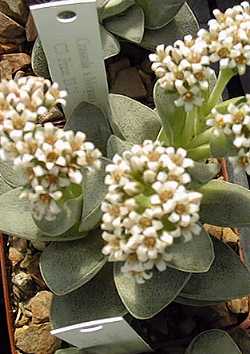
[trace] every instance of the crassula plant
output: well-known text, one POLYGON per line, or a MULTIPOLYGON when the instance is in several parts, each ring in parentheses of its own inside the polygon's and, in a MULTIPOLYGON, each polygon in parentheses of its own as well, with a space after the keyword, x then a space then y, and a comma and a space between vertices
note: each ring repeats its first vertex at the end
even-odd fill
MULTIPOLYGON (((189 305, 200 306, 215 304, 250 294, 250 273, 235 252, 226 244, 207 233, 203 225, 207 223, 226 227, 238 228, 250 226, 250 190, 219 177, 220 159, 227 157, 235 173, 250 172, 250 96, 222 101, 222 94, 230 78, 238 74, 243 75, 250 62, 250 7, 247 1, 224 12, 214 11, 215 18, 209 22, 208 30, 201 30, 193 37, 189 35, 169 46, 159 45, 155 53, 150 55, 153 70, 158 78, 154 92, 156 111, 123 95, 110 95, 111 115, 107 118, 94 106, 84 102, 76 108, 63 130, 49 123, 43 124, 41 118, 54 104, 65 104, 66 93, 59 90, 58 86, 40 78, 31 77, 1 82, 0 87, 0 123, 1 161, 0 231, 32 240, 51 241, 41 256, 41 271, 47 285, 55 294, 51 316, 55 328, 95 319, 129 314, 138 319, 152 318, 173 301, 189 305), (219 74, 217 79, 213 68, 214 62, 219 64, 219 74)), ((201 349, 217 345, 217 352, 240 353, 235 343, 222 331, 208 331, 196 338, 187 349, 187 353, 199 353, 201 349)))

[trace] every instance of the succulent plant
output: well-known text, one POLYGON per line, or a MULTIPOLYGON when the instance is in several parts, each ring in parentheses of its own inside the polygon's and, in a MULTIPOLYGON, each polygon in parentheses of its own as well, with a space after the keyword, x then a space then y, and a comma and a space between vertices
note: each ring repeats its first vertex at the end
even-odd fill
MULTIPOLYGON (((82 103, 75 110, 63 130, 47 125, 36 125, 38 117, 57 103, 64 104, 65 93, 60 91, 57 86, 39 78, 26 78, 0 83, 1 103, 0 128, 1 155, 0 174, 0 231, 28 239, 51 241, 41 256, 41 270, 44 280, 55 295, 50 316, 55 328, 100 318, 122 316, 128 312, 137 319, 150 319, 173 301, 194 306, 207 306, 250 294, 250 273, 232 248, 206 232, 204 224, 243 229, 243 248, 250 222, 250 191, 237 183, 239 170, 249 173, 250 95, 222 101, 221 96, 230 78, 237 74, 243 74, 250 63, 250 42, 249 38, 250 8, 248 1, 223 13, 216 10, 207 30, 200 30, 196 37, 188 36, 170 46, 160 45, 150 57, 153 69, 158 77, 154 92, 156 111, 128 97, 110 94, 111 115, 108 122, 99 109, 88 103, 82 103), (232 183, 217 178, 220 168, 218 160, 227 157, 234 174, 232 183), (217 80, 210 65, 215 62, 220 64, 220 72, 217 80)), ((209 331, 199 335, 189 346, 187 353, 209 353, 211 346, 232 353, 241 352, 224 331, 209 331)), ((246 262, 250 257, 247 246, 244 250, 246 262)))
MULTIPOLYGON (((158 43, 170 44, 177 39, 182 37, 186 34, 194 34, 197 30, 198 26, 195 17, 187 4, 182 0, 175 1, 171 0, 151 1, 153 0, 108 0, 110 1, 101 0, 97 2, 100 25, 100 31, 104 54, 105 59, 118 54, 120 50, 120 41, 125 40, 139 45, 152 51, 158 43)), ((39 37, 34 45, 32 56, 32 65, 34 72, 38 75, 49 79, 48 65, 39 37)))

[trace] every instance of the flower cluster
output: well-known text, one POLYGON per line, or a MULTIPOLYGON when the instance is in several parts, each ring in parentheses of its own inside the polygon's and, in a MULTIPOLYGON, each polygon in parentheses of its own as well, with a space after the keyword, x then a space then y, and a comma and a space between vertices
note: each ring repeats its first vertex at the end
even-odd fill
POLYGON ((175 102, 176 106, 183 106, 186 111, 192 111, 194 107, 203 105, 204 99, 204 91, 208 90, 209 80, 214 74, 214 70, 210 68, 210 64, 220 62, 220 69, 227 69, 234 70, 240 74, 244 74, 246 70, 246 66, 250 64, 250 7, 249 3, 245 1, 238 5, 228 9, 223 13, 219 10, 214 10, 215 19, 209 20, 209 30, 201 29, 195 38, 189 35, 185 37, 183 41, 178 40, 171 46, 158 45, 156 49, 156 53, 150 54, 149 58, 153 62, 152 69, 155 73, 162 88, 168 91, 176 92, 179 97, 175 102))
POLYGON ((232 140, 232 142, 237 151, 237 155, 229 158, 235 168, 235 171, 238 172, 243 169, 250 175, 250 95, 246 95, 246 102, 238 105, 238 106, 232 103, 228 105, 227 112, 222 114, 215 108, 213 109, 211 115, 213 116, 207 120, 207 125, 214 127, 214 134, 218 135, 221 131, 232 140))
POLYGON ((210 20, 208 24, 209 26, 209 31, 203 29, 198 32, 198 37, 206 42, 209 52, 211 62, 220 62, 220 69, 237 69, 239 74, 244 74, 246 70, 246 66, 250 64, 250 7, 249 2, 245 1, 240 4, 228 9, 223 13, 219 10, 214 10, 215 19, 210 20))
POLYGON ((138 283, 142 283, 151 277, 153 268, 163 272, 166 268, 166 262, 172 259, 169 248, 177 237, 189 242, 193 235, 200 234, 199 217, 199 208, 202 195, 197 192, 187 189, 191 179, 187 169, 193 165, 193 161, 186 157, 186 151, 181 148, 176 150, 172 147, 164 147, 158 142, 146 141, 141 145, 134 145, 131 150, 123 153, 122 157, 115 155, 113 159, 113 164, 108 165, 105 182, 108 186, 108 192, 102 204, 103 217, 102 222, 103 238, 106 242, 102 252, 109 257, 109 261, 124 261, 121 271, 133 277, 138 283))
POLYGON ((186 36, 183 41, 179 40, 175 42, 173 46, 169 46, 159 45, 156 49, 156 53, 149 56, 150 60, 153 62, 152 69, 159 78, 159 83, 161 87, 169 91, 176 91, 180 97, 175 102, 176 106, 184 106, 186 111, 191 111, 194 106, 201 106, 204 100, 202 92, 208 90, 209 85, 208 83, 213 71, 209 66, 210 62, 207 50, 206 43, 198 38, 194 39, 190 36, 186 36))
POLYGON ((79 132, 65 131, 55 127, 51 123, 47 123, 43 126, 36 124, 39 115, 44 113, 57 103, 64 104, 65 91, 59 91, 57 83, 52 85, 46 80, 39 78, 21 78, 16 81, 4 82, 0 83, 0 158, 13 164, 14 168, 19 169, 28 180, 20 197, 28 198, 32 206, 34 217, 40 220, 44 218, 52 221, 60 211, 58 201, 62 198, 65 188, 72 184, 82 184, 82 168, 96 169, 100 164, 99 158, 101 154, 92 143, 86 141, 85 133, 79 132))

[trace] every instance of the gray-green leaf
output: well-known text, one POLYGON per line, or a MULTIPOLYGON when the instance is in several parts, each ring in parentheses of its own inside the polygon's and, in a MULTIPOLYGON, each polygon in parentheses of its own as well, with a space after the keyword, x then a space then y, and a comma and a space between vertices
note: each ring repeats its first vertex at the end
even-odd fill
POLYGON ((230 156, 233 156, 237 154, 237 149, 234 147, 232 138, 228 136, 225 135, 223 131, 221 131, 216 134, 212 133, 210 139, 210 147, 212 156, 219 158, 230 156))
POLYGON ((212 180, 200 188, 199 190, 203 195, 201 206, 200 215, 202 222, 225 227, 235 227, 246 226, 250 224, 250 192, 248 189, 238 185, 220 180, 212 180))
POLYGON ((110 17, 118 15, 122 13, 135 4, 135 0, 110 0, 103 3, 104 6, 99 7, 98 11, 99 15, 99 18, 101 22, 105 19, 110 17))
POLYGON ((38 37, 35 42, 32 50, 31 63, 33 72, 38 76, 40 76, 47 79, 50 79, 50 74, 47 59, 43 49, 42 44, 39 38, 40 37, 38 37))
POLYGON ((6 182, 0 174, 0 196, 5 193, 13 189, 12 188, 11 186, 10 188, 10 185, 6 183, 6 182))
POLYGON ((111 125, 115 135, 119 136, 121 139, 126 140, 132 143, 137 144, 141 144, 144 140, 148 139, 155 140, 159 132, 161 127, 160 120, 158 116, 155 111, 144 105, 128 97, 116 94, 110 94, 110 102, 112 113, 112 118, 111 125))
POLYGON ((61 210, 56 216, 54 220, 50 221, 45 219, 39 220, 33 218, 35 223, 41 231, 41 232, 50 236, 58 236, 65 233, 70 229, 76 224, 80 222, 81 215, 82 211, 82 194, 77 193, 77 195, 63 202, 63 205, 59 205, 61 210))
POLYGON ((120 45, 117 39, 101 25, 100 26, 100 32, 103 50, 104 52, 104 58, 105 60, 118 54, 119 54, 120 50, 120 45))
POLYGON ((137 4, 138 4, 143 8, 145 16, 145 27, 149 29, 158 29, 163 27, 169 23, 175 16, 178 12, 186 0, 136 0, 137 4))
POLYGON ((189 168, 189 172, 192 177, 192 180, 194 180, 202 184, 209 182, 212 179, 219 173, 220 169, 220 165, 219 163, 215 161, 211 162, 209 161, 208 163, 200 162, 194 162, 194 166, 191 168, 189 168))
POLYGON ((104 24, 105 28, 109 31, 120 37, 132 42, 139 44, 142 40, 144 33, 144 14, 142 9, 139 6, 135 5, 130 7, 126 12, 119 16, 112 17, 106 20, 104 24))
POLYGON ((6 162, 0 161, 0 174, 7 184, 9 184, 12 188, 16 188, 17 187, 22 186, 27 183, 27 182, 24 175, 23 175, 21 171, 18 171, 13 168, 10 163, 6 162))
POLYGON ((199 26, 197 21, 188 5, 185 3, 172 21, 162 28, 157 30, 145 30, 143 39, 140 45, 145 48, 149 50, 154 51, 157 45, 162 44, 168 45, 172 45, 177 39, 182 39, 186 35, 190 34, 195 36, 198 30, 199 26))
POLYGON ((105 168, 110 162, 109 160, 102 158, 102 165, 100 169, 90 174, 87 174, 84 179, 84 196, 83 207, 80 226, 79 228, 80 232, 86 232, 92 229, 97 225, 101 218, 102 213, 100 208, 103 200, 107 192, 107 187, 104 182, 105 176, 105 168))
POLYGON ((196 336, 189 346, 185 354, 217 354, 221 353, 232 354, 242 354, 242 353, 236 344, 230 336, 224 331, 217 329, 213 329, 211 330, 205 331, 196 336))
POLYGON ((167 137, 166 143, 173 144, 176 146, 183 145, 183 141, 182 134, 184 127, 185 123, 186 113, 182 107, 176 107, 174 102, 177 98, 177 94, 173 93, 167 92, 160 86, 159 82, 157 82, 154 88, 154 99, 157 111, 161 119, 164 131, 167 137))
POLYGON ((51 311, 51 318, 54 328, 58 328, 79 323, 120 316, 124 316, 127 312, 122 303, 116 289, 113 278, 112 265, 113 264, 107 263, 93 279, 79 289, 71 293, 64 296, 54 296, 51 311))
POLYGON ((64 234, 59 236, 51 236, 45 235, 39 230, 37 226, 33 220, 31 213, 30 203, 26 200, 20 200, 19 196, 21 192, 21 188, 16 188, 18 189, 11 190, 5 193, 0 196, 0 229, 2 232, 12 236, 15 235, 21 238, 31 240, 54 241, 64 241, 78 239, 83 237, 84 235, 79 233, 77 229, 73 228, 69 230, 64 234))
POLYGON ((205 273, 195 274, 192 275, 189 281, 180 294, 183 298, 193 299, 203 301, 224 301, 230 299, 239 298, 246 296, 250 293, 250 274, 246 267, 241 262, 237 254, 228 246, 221 241, 213 238, 215 254, 215 259, 209 271, 205 273))
POLYGON ((121 272, 121 264, 115 262, 114 269, 115 281, 118 292, 124 304, 133 317, 140 319, 146 319, 152 317, 158 313, 176 298, 190 278, 190 274, 167 267, 167 268, 164 272, 155 271, 151 279, 147 280, 144 284, 137 284, 133 278, 128 277, 121 272))
POLYGON ((92 104, 85 102, 81 102, 74 110, 71 116, 66 123, 64 129, 67 130, 80 131, 85 133, 87 137, 87 140, 93 142, 97 148, 101 150, 106 155, 106 147, 107 141, 110 135, 111 135, 111 131, 107 120, 102 112, 99 108, 92 104))
POLYGON ((54 242, 49 244, 42 254, 40 262, 41 273, 47 285, 54 294, 58 295, 65 295, 77 289, 82 286, 94 277, 105 264, 106 260, 102 252, 102 248, 104 244, 101 234, 101 229, 97 229, 90 232, 84 239, 68 242, 60 242, 62 243, 54 242))
POLYGON ((207 272, 214 260, 214 253, 213 244, 209 236, 206 231, 202 228, 200 235, 194 235, 192 240, 188 242, 178 241, 168 248, 168 253, 172 255, 172 259, 168 263, 169 267, 172 267, 178 270, 186 272, 197 273, 207 272))
POLYGON ((88 354, 85 350, 76 348, 74 347, 69 347, 71 348, 66 348, 57 350, 55 353, 56 354, 86 354, 84 353, 88 354))
POLYGON ((126 141, 122 140, 116 136, 115 135, 111 135, 108 141, 107 146, 107 157, 111 159, 116 154, 122 155, 123 152, 129 150, 130 150, 133 145, 133 144, 130 143, 126 141))

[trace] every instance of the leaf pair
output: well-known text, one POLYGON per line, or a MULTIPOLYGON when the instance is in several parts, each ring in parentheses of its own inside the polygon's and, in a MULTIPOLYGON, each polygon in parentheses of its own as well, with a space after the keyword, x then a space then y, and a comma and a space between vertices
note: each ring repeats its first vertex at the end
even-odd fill
MULTIPOLYGON (((114 279, 113 281, 112 265, 108 262, 95 277, 82 287, 64 296, 55 296, 52 309, 52 320, 56 328, 65 325, 68 320, 71 325, 79 322, 81 316, 81 321, 86 321, 101 318, 104 314, 108 317, 115 315, 115 309, 111 305, 107 305, 105 301, 109 298, 111 302, 115 302, 121 312, 121 300, 126 309, 135 317, 141 319, 151 318, 159 312, 171 302, 175 300, 178 302, 200 306, 222 302, 228 299, 240 297, 247 295, 250 291, 250 275, 246 268, 242 265, 238 256, 229 247, 218 240, 213 239, 216 257, 209 270, 202 273, 190 273, 181 271, 168 266, 165 272, 155 272, 152 278, 144 284, 140 285, 136 284, 133 279, 125 277, 120 271, 120 263, 114 265, 114 279), (67 312, 62 315, 62 309, 67 312), (97 307, 93 308, 93 304, 97 304, 97 307), (103 294, 104 292, 104 302, 102 303, 103 294), (117 294, 116 289, 117 288, 119 295, 117 294), (92 307, 93 313, 90 312, 92 307)), ((195 255, 192 262, 195 264, 195 255)), ((61 257, 65 255, 62 252, 61 257)), ((192 268, 196 268, 193 264, 192 268)))

